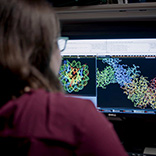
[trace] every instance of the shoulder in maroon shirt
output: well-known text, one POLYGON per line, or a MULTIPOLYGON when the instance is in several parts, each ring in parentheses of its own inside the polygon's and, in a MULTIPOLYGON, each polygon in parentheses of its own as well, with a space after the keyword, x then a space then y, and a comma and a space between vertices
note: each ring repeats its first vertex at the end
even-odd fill
POLYGON ((2 125, 0 129, 0 144, 3 149, 7 149, 6 153, 7 152, 11 152, 11 154, 24 155, 23 152, 27 155, 33 156, 35 155, 39 156, 43 155, 47 156, 54 155, 58 155, 68 156, 76 154, 78 156, 105 156, 127 156, 125 151, 110 122, 106 119, 104 115, 98 112, 93 104, 90 100, 86 100, 73 97, 69 97, 62 93, 50 93, 40 89, 41 90, 32 91, 23 95, 19 98, 15 100, 9 102, 0 109, 0 124, 2 125))

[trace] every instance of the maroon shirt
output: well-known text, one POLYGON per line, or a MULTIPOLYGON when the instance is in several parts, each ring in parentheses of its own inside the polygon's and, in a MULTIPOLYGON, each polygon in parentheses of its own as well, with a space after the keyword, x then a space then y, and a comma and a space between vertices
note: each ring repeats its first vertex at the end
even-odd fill
POLYGON ((91 101, 77 98, 67 97, 62 93, 50 93, 40 89, 40 90, 30 92, 25 94, 19 98, 11 101, 4 105, 0 110, 0 141, 1 153, 5 151, 4 155, 18 155, 22 156, 26 155, 33 156, 75 156, 73 155, 82 156, 128 156, 121 144, 115 132, 111 123, 105 118, 103 114, 99 113, 91 101))

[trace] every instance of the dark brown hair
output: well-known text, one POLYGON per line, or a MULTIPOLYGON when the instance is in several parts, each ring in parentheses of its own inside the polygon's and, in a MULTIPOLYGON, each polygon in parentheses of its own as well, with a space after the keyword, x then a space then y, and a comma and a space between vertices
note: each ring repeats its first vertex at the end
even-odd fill
POLYGON ((61 91, 61 87, 59 81, 57 77, 51 70, 49 66, 50 60, 52 54, 55 50, 60 31, 59 28, 59 23, 55 14, 50 5, 44 0, 0 0, 0 105, 4 104, 14 96, 16 97, 20 96, 23 92, 25 87, 28 86, 35 89, 42 88, 51 91, 61 91))

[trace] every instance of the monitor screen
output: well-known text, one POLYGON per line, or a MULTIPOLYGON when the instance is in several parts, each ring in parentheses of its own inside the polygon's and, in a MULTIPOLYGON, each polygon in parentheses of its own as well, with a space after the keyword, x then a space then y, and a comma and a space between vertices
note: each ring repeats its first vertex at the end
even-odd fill
POLYGON ((59 78, 64 89, 66 93, 71 94, 77 97, 82 98, 90 99, 95 105, 98 110, 104 113, 119 114, 156 114, 156 39, 152 38, 153 39, 141 39, 91 39, 89 40, 85 39, 69 40, 67 44, 66 50, 62 52, 62 64, 60 69, 59 78))

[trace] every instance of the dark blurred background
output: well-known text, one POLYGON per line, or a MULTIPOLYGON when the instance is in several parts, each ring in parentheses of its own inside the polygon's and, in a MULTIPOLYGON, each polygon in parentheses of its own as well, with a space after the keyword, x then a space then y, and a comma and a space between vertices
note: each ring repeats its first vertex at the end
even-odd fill
POLYGON ((80 6, 93 5, 106 4, 107 2, 107 0, 48 0, 49 2, 53 4, 54 7, 58 7, 73 6, 80 6))
MULTIPOLYGON (((81 6, 94 5, 109 4, 107 3, 117 4, 118 2, 118 0, 46 0, 48 1, 55 7, 59 7, 74 6, 81 6)), ((156 2, 156 0, 128 0, 128 3, 133 3, 148 2, 156 2)))

